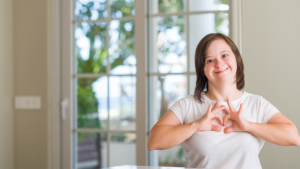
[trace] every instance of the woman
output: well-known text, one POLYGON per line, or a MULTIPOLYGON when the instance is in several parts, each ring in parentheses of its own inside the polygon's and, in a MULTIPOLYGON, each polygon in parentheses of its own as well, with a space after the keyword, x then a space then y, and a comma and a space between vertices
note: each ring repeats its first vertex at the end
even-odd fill
POLYGON ((242 90, 244 86, 244 68, 242 59, 238 49, 231 39, 220 33, 213 33, 206 36, 199 42, 195 54, 195 62, 197 78, 194 96, 190 95, 177 101, 157 123, 153 127, 150 132, 147 145, 149 150, 164 150, 175 146, 181 144, 186 153, 185 159, 187 159, 189 168, 237 168, 241 169, 248 168, 255 169, 261 167, 258 155, 264 143, 264 140, 278 145, 287 146, 293 145, 297 147, 300 143, 300 138, 297 129, 293 123, 283 115, 269 102, 261 96, 248 93, 242 90))

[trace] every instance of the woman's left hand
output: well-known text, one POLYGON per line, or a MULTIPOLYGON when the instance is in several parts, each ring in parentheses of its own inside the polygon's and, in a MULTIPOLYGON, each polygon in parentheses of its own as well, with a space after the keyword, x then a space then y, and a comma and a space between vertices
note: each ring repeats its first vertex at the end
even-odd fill
POLYGON ((249 130, 251 123, 245 119, 242 115, 243 109, 243 103, 240 104, 240 107, 238 111, 236 111, 229 100, 228 98, 227 102, 229 109, 227 107, 225 110, 227 113, 227 115, 225 116, 223 125, 226 126, 227 124, 227 122, 230 118, 232 121, 232 126, 227 127, 224 129, 224 133, 236 132, 243 131, 249 131, 249 130))

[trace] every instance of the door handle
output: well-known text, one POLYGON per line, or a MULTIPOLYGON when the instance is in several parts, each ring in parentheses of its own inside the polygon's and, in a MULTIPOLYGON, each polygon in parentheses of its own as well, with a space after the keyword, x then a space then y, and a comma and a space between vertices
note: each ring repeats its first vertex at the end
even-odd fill
POLYGON ((66 98, 62 100, 61 103, 61 110, 62 120, 65 120, 66 118, 66 114, 69 103, 68 105, 68 99, 66 98))

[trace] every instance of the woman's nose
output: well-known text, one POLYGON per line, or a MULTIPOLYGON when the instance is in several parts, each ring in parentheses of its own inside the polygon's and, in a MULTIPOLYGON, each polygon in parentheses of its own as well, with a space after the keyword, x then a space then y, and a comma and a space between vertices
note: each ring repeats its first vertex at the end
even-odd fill
POLYGON ((216 59, 215 66, 218 68, 223 66, 224 65, 224 61, 220 59, 216 59))

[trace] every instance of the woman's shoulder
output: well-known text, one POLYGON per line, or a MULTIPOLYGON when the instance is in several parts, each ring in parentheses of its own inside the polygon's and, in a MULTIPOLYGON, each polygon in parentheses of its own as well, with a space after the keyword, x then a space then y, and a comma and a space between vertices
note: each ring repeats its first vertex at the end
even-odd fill
POLYGON ((249 93, 245 91, 244 92, 244 98, 252 101, 259 102, 266 100, 263 96, 257 94, 249 93))
POLYGON ((195 103, 199 102, 198 101, 194 96, 195 95, 188 95, 178 100, 177 102, 184 104, 188 104, 189 105, 195 103))
POLYGON ((196 101, 195 97, 193 96, 195 95, 188 95, 184 97, 178 100, 181 101, 185 101, 192 102, 196 101))

